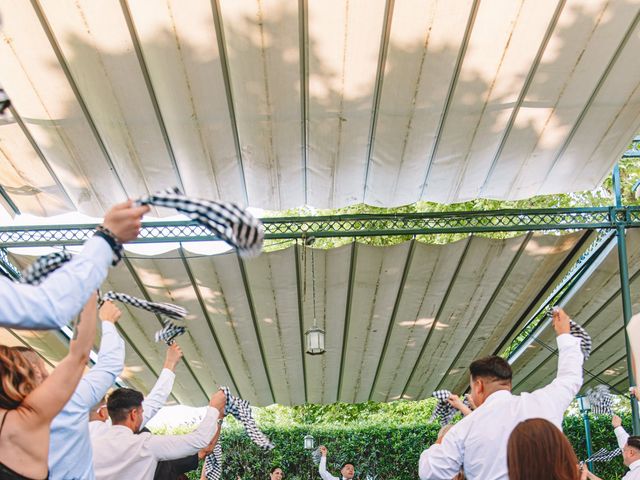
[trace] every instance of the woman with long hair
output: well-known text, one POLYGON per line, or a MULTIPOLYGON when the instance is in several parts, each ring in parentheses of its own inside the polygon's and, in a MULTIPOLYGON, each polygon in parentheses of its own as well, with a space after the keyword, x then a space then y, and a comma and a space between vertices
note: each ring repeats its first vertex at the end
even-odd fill
POLYGON ((97 318, 97 298, 94 293, 90 298, 80 315, 76 325, 74 338, 70 341, 69 352, 48 377, 38 374, 29 360, 18 350, 0 344, 0 480, 16 480, 43 479, 48 477, 48 459, 50 428, 51 421, 60 412, 75 390, 89 359, 89 354, 95 337, 97 318))
POLYGON ((534 418, 519 423, 509 437, 507 449, 507 461, 510 480, 580 480, 578 460, 572 447, 565 435, 552 423, 544 419, 534 418))

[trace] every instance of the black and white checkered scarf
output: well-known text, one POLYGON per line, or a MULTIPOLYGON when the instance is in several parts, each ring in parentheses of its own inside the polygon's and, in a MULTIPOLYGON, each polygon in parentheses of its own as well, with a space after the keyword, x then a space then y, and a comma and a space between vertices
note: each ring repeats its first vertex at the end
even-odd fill
POLYGON ((613 415, 613 396, 607 386, 601 384, 589 389, 584 393, 589 402, 592 413, 602 415, 613 415))
MULTIPOLYGON (((439 390, 433 392, 432 396, 436 398, 438 402, 432 414, 431 421, 437 419, 442 426, 450 424, 458 410, 449 403, 448 401, 451 395, 451 392, 447 390, 439 390)), ((466 397, 463 401, 464 405, 470 406, 466 397)))
POLYGON ((119 301, 137 308, 143 309, 158 315, 163 322, 163 327, 155 333, 154 337, 156 342, 162 341, 169 345, 173 344, 176 337, 185 334, 187 329, 184 325, 177 324, 172 320, 184 320, 188 313, 186 309, 180 306, 168 303, 160 302, 152 302, 119 292, 109 291, 101 297, 100 302, 101 304, 108 300, 113 301, 119 301))
POLYGON ((593 454, 587 459, 581 463, 598 462, 607 462, 622 454, 622 449, 618 448, 612 451, 609 451, 604 448, 602 448, 593 454))
POLYGON ((264 235, 262 223, 249 212, 233 203, 193 198, 183 195, 178 188, 163 190, 141 198, 136 202, 141 205, 152 205, 174 209, 184 214, 210 230, 225 241, 236 248, 241 256, 250 257, 260 254, 262 247, 264 235))
MULTIPOLYGON (((169 345, 174 342, 175 337, 186 333, 186 327, 178 325, 168 319, 183 320, 189 312, 181 306, 160 302, 151 302, 122 293, 109 291, 99 299, 100 306, 106 300, 117 301, 158 314, 163 320, 164 324, 163 328, 155 333, 155 341, 163 341, 169 345)), ((33 285, 38 285, 50 274, 72 259, 72 255, 66 251, 61 251, 39 257, 22 272, 18 282, 33 285)))
POLYGON ((66 251, 60 251, 39 257, 28 267, 22 271, 19 282, 31 285, 38 285, 51 273, 72 259, 72 255, 66 251))
POLYGON ((590 336, 585 329, 576 323, 572 320, 570 320, 570 334, 576 338, 580 339, 581 350, 586 361, 589 357, 592 349, 592 340, 590 336))
MULTIPOLYGON (((225 411, 225 415, 231 415, 239 421, 243 426, 247 434, 253 442, 265 451, 272 450, 275 446, 270 440, 257 426, 252 416, 249 402, 243 399, 233 396, 227 386, 221 386, 220 388, 225 394, 226 398, 225 411)), ((216 449, 205 458, 204 469, 206 480, 219 480, 221 475, 222 469, 221 463, 222 449, 220 448, 216 453, 216 449)), ((218 443, 216 447, 221 446, 218 443)))
POLYGON ((183 320, 188 315, 188 311, 184 308, 180 306, 168 303, 158 302, 153 302, 138 298, 127 294, 110 291, 101 297, 101 303, 108 300, 117 301, 128 304, 134 307, 143 309, 159 315, 178 320, 183 320))
POLYGON ((222 470, 222 448, 220 444, 221 443, 217 443, 214 448, 212 452, 205 457, 204 464, 203 468, 205 473, 205 478, 208 480, 218 480, 221 478, 222 470))

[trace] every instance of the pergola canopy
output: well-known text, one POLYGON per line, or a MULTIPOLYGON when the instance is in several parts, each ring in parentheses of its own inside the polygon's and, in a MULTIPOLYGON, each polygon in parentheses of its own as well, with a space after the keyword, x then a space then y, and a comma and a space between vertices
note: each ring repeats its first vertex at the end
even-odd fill
MULTIPOLYGON (((329 209, 359 203, 389 207, 427 200, 450 203, 478 198, 517 199, 597 188, 640 127, 639 0, 467 0, 440 2, 433 0, 268 0, 162 0, 33 0, 26 2, 1 1, 0 83, 13 102, 8 115, 0 121, 0 204, 9 212, 50 216, 67 211, 101 215, 112 203, 175 185, 192 195, 276 210, 305 205, 329 209)), ((110 275, 104 288, 184 305, 191 311, 174 393, 175 401, 199 405, 218 384, 226 384, 256 405, 427 398, 436 387, 460 392, 467 383, 466 367, 477 356, 502 352, 596 239, 596 230, 576 230, 566 235, 532 234, 501 240, 471 236, 449 245, 428 245, 415 240, 385 248, 356 243, 331 250, 312 249, 301 244, 244 261, 232 253, 214 256, 194 255, 184 248, 149 257, 131 253, 110 275), (315 318, 327 332, 325 356, 305 356, 302 337, 315 318)), ((566 309, 594 336, 594 352, 586 368, 622 389, 626 377, 615 238, 584 278, 572 286, 566 309)), ((124 381, 146 392, 150 389, 161 366, 164 348, 151 340, 160 320, 149 313, 127 309, 119 325, 128 346, 124 381)), ((548 329, 514 358, 516 390, 529 390, 548 382, 555 370, 555 359, 538 341, 554 346, 548 329)), ((55 332, 0 332, 2 343, 28 342, 54 364, 66 353, 66 339, 55 332)), ((622 209, 588 214, 602 224, 585 228, 614 229, 620 212, 632 228, 639 214, 622 209)), ((517 220, 517 212, 491 220, 473 219, 460 231, 477 231, 517 220)), ((640 233, 628 232, 632 286, 637 285, 640 233)), ((459 220, 435 218, 419 227, 435 229, 459 220)), ((12 250, 9 260, 23 267, 34 259, 12 250)), ((549 228, 558 219, 546 211, 536 217, 549 228)))
POLYGON ((45 216, 72 210, 100 216, 113 202, 177 184, 191 195, 231 200, 275 211, 307 204, 319 208, 334 208, 361 202, 389 207, 427 200, 449 203, 476 198, 518 199, 540 194, 591 189, 599 185, 640 125, 638 0, 497 0, 487 1, 381 0, 263 1, 233 0, 147 1, 36 0, 19 2, 0 1, 3 22, 0 46, 0 82, 15 105, 7 121, 0 124, 0 173, 7 208, 45 216))

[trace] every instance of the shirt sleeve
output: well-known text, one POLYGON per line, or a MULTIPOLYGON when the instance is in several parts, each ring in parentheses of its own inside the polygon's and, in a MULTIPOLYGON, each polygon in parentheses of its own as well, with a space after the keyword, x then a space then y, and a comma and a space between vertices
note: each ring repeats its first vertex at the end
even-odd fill
POLYGON ((58 329, 66 325, 82 308, 90 296, 101 284, 105 278, 112 260, 112 252, 107 242, 99 237, 93 237, 85 243, 83 250, 62 267, 52 273, 38 286, 14 283, 5 278, 0 278, 0 326, 12 328, 39 330, 58 329))
POLYGON ((614 433, 615 433, 619 448, 622 449, 626 446, 629 436, 629 435, 622 426, 621 426, 614 428, 614 433))
POLYGON ((448 480, 455 477, 460 471, 463 464, 464 452, 462 444, 462 440, 465 436, 461 433, 464 424, 461 421, 449 430, 445 436, 441 444, 435 444, 422 452, 419 461, 419 476, 420 480, 448 480))
POLYGON ((558 364, 556 378, 548 385, 532 393, 531 396, 538 400, 543 400, 545 409, 548 413, 549 419, 558 425, 561 425, 563 415, 573 400, 580 389, 583 382, 582 369, 584 358, 580 348, 580 340, 569 334, 562 334, 557 337, 557 342, 559 353, 558 364))
POLYGON ((322 479, 325 480, 340 480, 336 477, 335 477, 328 472, 326 468, 326 457, 322 456, 320 461, 319 468, 319 473, 322 479))
POLYGON ((80 407, 88 409, 99 402, 113 384, 117 376, 121 373, 124 366, 125 354, 125 345, 123 340, 118 333, 114 324, 110 322, 102 321, 102 336, 96 364, 89 371, 80 381, 72 397, 71 402, 80 407))
POLYGON ((143 409, 143 420, 140 428, 144 427, 149 420, 154 417, 159 410, 164 406, 172 390, 175 378, 175 373, 165 367, 160 374, 152 390, 145 398, 142 403, 143 409))
POLYGON ((193 432, 183 435, 150 435, 147 441, 147 446, 158 460, 172 460, 188 456, 198 452, 202 448, 208 445, 216 431, 217 427, 218 409, 211 407, 207 407, 207 411, 201 423, 193 432))

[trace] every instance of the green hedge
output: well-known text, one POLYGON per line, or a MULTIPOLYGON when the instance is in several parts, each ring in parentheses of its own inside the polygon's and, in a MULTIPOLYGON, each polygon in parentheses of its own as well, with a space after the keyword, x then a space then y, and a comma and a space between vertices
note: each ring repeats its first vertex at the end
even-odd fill
MULTIPOLYGON (((302 447, 302 439, 307 433, 313 435, 317 444, 325 444, 329 450, 329 471, 337 475, 340 462, 351 460, 355 462, 358 474, 357 478, 364 479, 368 473, 381 480, 416 480, 419 455, 425 447, 433 443, 439 429, 436 423, 410 426, 370 425, 351 427, 313 427, 305 428, 297 426, 281 428, 263 428, 277 446, 272 452, 264 453, 249 441, 244 432, 236 428, 223 430, 222 443, 224 454, 222 479, 235 480, 239 477, 244 480, 267 480, 269 468, 276 465, 283 468, 286 478, 290 480, 316 480, 320 478, 310 456, 302 447)), ((608 417, 591 417, 592 442, 594 450, 604 447, 611 450, 617 447, 610 421, 608 417)), ((566 416, 563 429, 574 446, 579 459, 587 458, 582 417, 566 416)), ((608 463, 595 464, 597 474, 606 480, 620 479, 625 474, 621 456, 608 463)), ((623 425, 630 431, 630 418, 623 416, 623 425)), ((199 474, 194 472, 190 478, 199 480, 199 474)))

